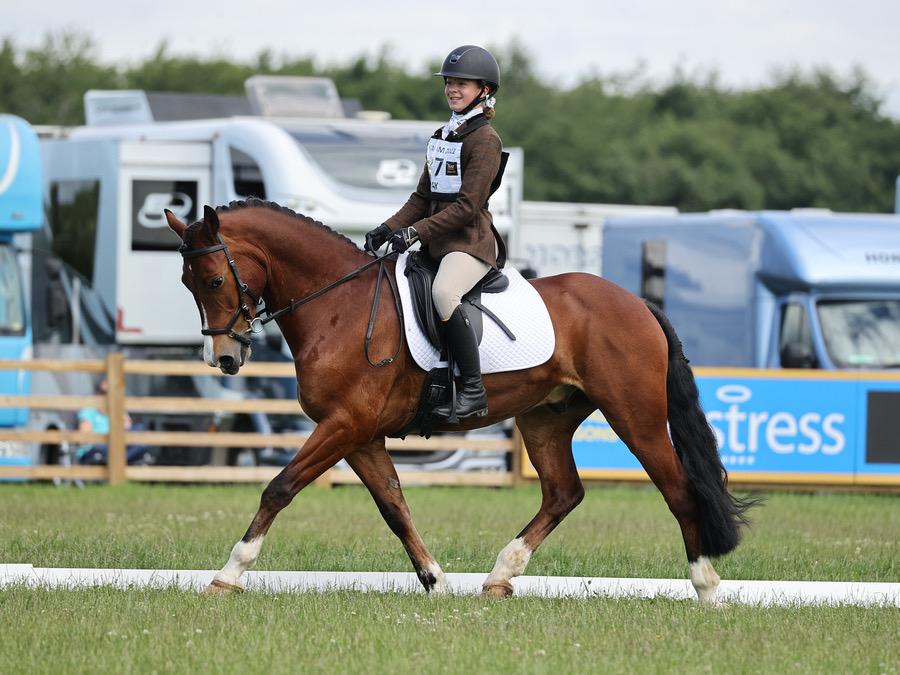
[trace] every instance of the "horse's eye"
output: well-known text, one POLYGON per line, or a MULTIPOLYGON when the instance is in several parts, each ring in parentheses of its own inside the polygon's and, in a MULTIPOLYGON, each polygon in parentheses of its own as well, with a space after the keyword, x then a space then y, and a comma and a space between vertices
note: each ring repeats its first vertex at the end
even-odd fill
POLYGON ((210 280, 209 285, 211 289, 217 289, 222 286, 224 282, 224 278, 222 276, 218 276, 210 280))

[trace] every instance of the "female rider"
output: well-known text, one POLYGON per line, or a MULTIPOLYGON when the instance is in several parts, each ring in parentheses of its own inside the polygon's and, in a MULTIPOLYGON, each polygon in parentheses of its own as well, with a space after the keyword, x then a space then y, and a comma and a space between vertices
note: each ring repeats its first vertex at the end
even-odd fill
MULTIPOLYGON (((487 397, 482 381, 477 339, 460 304, 462 297, 493 268, 501 268, 506 260, 505 245, 493 225, 487 201, 499 183, 505 163, 501 140, 488 122, 494 115, 494 96, 500 85, 499 67, 493 56, 481 47, 465 45, 453 50, 446 58, 438 75, 444 78, 444 92, 452 114, 449 121, 430 138, 426 155, 426 165, 416 189, 402 208, 384 223, 366 234, 366 250, 375 251, 390 239, 393 250, 402 252, 419 240, 424 252, 440 264, 433 286, 433 299, 443 324, 445 338, 460 372, 455 411, 458 418, 487 415, 487 397)), ((432 414, 447 418, 451 417, 452 403, 434 410, 432 414)))

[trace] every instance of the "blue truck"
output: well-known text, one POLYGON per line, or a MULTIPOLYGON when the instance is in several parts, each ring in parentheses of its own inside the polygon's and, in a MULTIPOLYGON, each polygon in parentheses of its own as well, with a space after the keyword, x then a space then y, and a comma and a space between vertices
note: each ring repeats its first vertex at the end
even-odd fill
MULTIPOLYGON (((32 358, 32 334, 27 296, 20 264, 21 253, 17 244, 20 238, 41 227, 43 219, 41 152, 37 136, 29 124, 20 118, 0 113, 0 360, 20 360, 32 358)), ((0 395, 24 395, 30 392, 30 375, 28 371, 0 370, 0 395)), ((27 423, 28 410, 18 408, 0 408, 0 428, 21 427, 27 423)), ((7 444, 0 447, 0 463, 30 463, 30 457, 20 456, 7 444)))
POLYGON ((678 332, 693 365, 725 367, 847 369, 881 370, 900 367, 900 215, 846 214, 816 209, 797 209, 792 211, 720 212, 651 217, 611 218, 603 230, 603 276, 662 307, 678 332))

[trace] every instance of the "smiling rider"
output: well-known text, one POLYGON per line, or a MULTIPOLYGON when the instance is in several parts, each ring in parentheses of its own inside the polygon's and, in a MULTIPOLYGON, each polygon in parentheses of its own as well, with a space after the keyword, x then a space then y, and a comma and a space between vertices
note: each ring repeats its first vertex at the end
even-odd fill
MULTIPOLYGON (((444 93, 452 113, 449 120, 429 141, 426 153, 426 165, 416 189, 397 213, 366 235, 366 249, 373 252, 389 241, 394 251, 404 251, 417 240, 421 242, 423 252, 440 263, 433 287, 433 299, 442 322, 446 342, 460 371, 456 408, 457 418, 486 415, 487 397, 482 381, 477 338, 460 303, 463 296, 492 269, 502 268, 506 257, 505 245, 494 227, 487 200, 499 184, 505 163, 501 140, 488 121, 494 117, 494 97, 500 85, 499 65, 490 52, 478 46, 464 45, 453 50, 445 59, 437 75, 444 78, 444 93)), ((447 419, 451 414, 451 403, 433 410, 433 414, 447 419)))

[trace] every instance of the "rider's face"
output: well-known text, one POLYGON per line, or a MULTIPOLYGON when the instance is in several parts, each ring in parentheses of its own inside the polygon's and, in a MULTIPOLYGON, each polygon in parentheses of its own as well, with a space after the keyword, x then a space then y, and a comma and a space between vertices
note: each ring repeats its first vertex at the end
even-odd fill
POLYGON ((479 82, 475 80, 463 79, 449 77, 445 79, 445 95, 451 110, 458 113, 464 110, 477 97, 483 92, 479 86, 479 82))

